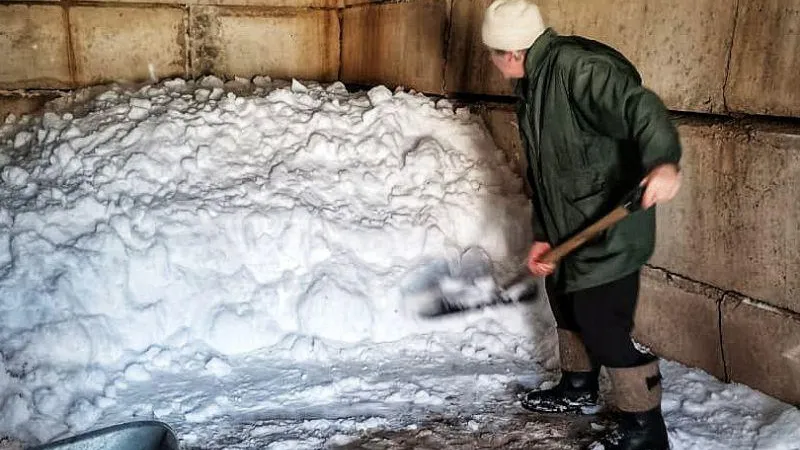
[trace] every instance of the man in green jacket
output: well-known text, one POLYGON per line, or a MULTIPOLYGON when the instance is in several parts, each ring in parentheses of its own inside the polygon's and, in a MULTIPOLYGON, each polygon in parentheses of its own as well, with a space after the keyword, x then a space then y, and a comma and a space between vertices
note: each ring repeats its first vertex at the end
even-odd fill
POLYGON ((497 0, 486 10, 482 30, 483 43, 490 49, 493 62, 506 78, 515 80, 518 98, 518 122, 528 164, 527 180, 532 190, 534 240, 527 263, 533 275, 544 276, 551 308, 557 321, 562 378, 553 389, 530 391, 521 403, 528 409, 540 412, 588 412, 597 406, 599 368, 605 365, 611 379, 620 420, 620 430, 604 441, 605 448, 665 450, 670 447, 661 411, 661 377, 656 356, 637 351, 630 337, 638 295, 640 270, 653 253, 655 242, 655 205, 673 199, 680 186, 678 164, 682 153, 678 134, 661 99, 643 86, 636 68, 617 51, 598 42, 574 36, 559 36, 553 29, 545 27, 537 6, 526 0, 497 0), (641 209, 568 256, 557 267, 541 262, 542 255, 612 210, 630 190, 645 185, 641 209))

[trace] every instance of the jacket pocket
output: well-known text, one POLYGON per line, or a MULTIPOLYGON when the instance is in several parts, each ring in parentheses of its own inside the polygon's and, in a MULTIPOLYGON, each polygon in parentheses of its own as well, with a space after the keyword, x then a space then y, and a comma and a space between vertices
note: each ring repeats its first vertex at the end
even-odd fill
POLYGON ((565 176, 562 180, 562 191, 564 194, 566 204, 579 212, 583 218, 582 222, 597 220, 603 212, 604 207, 608 199, 607 184, 605 180, 598 171, 589 169, 565 176))
POLYGON ((571 206, 578 210, 583 217, 584 218, 584 225, 589 225, 585 222, 593 222, 599 219, 605 211, 604 208, 607 198, 605 191, 602 190, 573 200, 571 206))
MULTIPOLYGON (((606 212, 606 206, 609 197, 607 181, 602 176, 600 170, 585 169, 564 175, 561 180, 564 206, 563 207, 565 226, 565 230, 568 236, 578 233, 602 217, 606 212)), ((584 247, 593 247, 601 244, 607 237, 608 232, 604 232, 584 244, 584 247)))

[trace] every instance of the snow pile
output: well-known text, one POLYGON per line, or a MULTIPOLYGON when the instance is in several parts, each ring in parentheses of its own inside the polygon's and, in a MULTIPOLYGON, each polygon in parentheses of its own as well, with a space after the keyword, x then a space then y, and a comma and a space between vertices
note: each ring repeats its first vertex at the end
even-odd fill
MULTIPOLYGON (((28 426, 34 418, 67 416, 67 425, 77 429, 87 425, 86 412, 108 394, 110 369, 122 371, 129 382, 150 378, 142 362, 166 369, 182 354, 200 350, 222 355, 236 355, 276 347, 288 358, 314 358, 309 349, 368 341, 381 342, 437 331, 461 332, 485 320, 475 316, 433 323, 418 321, 408 300, 424 283, 458 273, 464 249, 505 264, 523 254, 529 239, 526 227, 529 210, 520 182, 475 116, 419 95, 376 88, 366 93, 349 94, 340 83, 326 87, 264 83, 246 98, 225 90, 219 80, 207 77, 199 86, 178 79, 130 93, 114 88, 96 98, 85 116, 46 114, 40 122, 4 142, 0 202, 0 345, 6 371, 18 382, 19 392, 6 395, 2 414, 15 419, 1 422, 0 431, 42 433, 28 426), (64 383, 74 387, 76 398, 57 393, 51 386, 64 383)), ((525 324, 513 311, 504 323, 512 333, 525 333, 525 324)), ((490 270, 481 264, 464 269, 477 274, 490 270)), ((210 371, 225 373, 225 365, 211 362, 210 371)), ((495 351, 517 351, 515 343, 495 351)))

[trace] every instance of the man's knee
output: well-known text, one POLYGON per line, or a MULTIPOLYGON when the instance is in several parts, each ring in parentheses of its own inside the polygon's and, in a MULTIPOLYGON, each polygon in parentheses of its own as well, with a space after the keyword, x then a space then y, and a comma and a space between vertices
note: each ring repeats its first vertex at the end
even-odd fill
POLYGON ((592 358, 597 364, 608 367, 617 368, 635 367, 650 362, 655 358, 652 354, 643 353, 636 349, 630 336, 626 331, 619 329, 614 330, 595 328, 591 328, 582 330, 584 341, 588 352, 592 358))
POLYGON ((588 349, 591 356, 600 365, 611 368, 626 368, 642 366, 651 362, 658 358, 650 353, 645 353, 638 351, 632 344, 623 348, 600 348, 588 349))

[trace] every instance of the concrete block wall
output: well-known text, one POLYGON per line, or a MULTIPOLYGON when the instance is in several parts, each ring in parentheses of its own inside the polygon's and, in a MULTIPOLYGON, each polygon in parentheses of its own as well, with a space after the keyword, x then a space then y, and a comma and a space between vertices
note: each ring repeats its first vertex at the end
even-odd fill
MULTIPOLYGON (((578 34, 605 42, 619 49, 637 65, 647 86, 656 91, 675 114, 684 147, 684 186, 677 200, 659 209, 658 249, 644 275, 635 336, 663 356, 705 369, 721 379, 742 382, 793 403, 800 403, 800 286, 795 274, 800 273, 800 119, 800 0, 571 0, 538 0, 546 21, 562 34, 578 34)), ((492 0, 92 0, 64 2, 19 0, 0 4, 0 50, 9 62, 0 67, 0 88, 13 96, 0 96, 0 121, 8 110, 17 114, 32 110, 61 90, 110 81, 131 81, 212 74, 227 78, 259 75, 372 85, 403 86, 434 95, 458 96, 473 101, 499 145, 505 149, 519 174, 525 169, 512 108, 511 85, 494 71, 479 36, 483 10, 492 0)))
POLYGON ((377 4, 366 4, 345 9, 343 13, 343 25, 342 80, 368 84, 405 85, 424 92, 439 94, 444 93, 443 75, 445 66, 445 51, 448 11, 448 2, 439 0, 422 0, 411 3, 377 4))
POLYGON ((11 3, 0 3, 0 52, 7 58, 0 68, 0 122, 9 114, 30 112, 43 102, 31 100, 37 98, 48 99, 62 91, 111 82, 135 83, 172 77, 194 77, 207 74, 228 78, 267 75, 277 78, 293 78, 330 82, 339 78, 341 51, 341 0, 92 0, 72 2, 22 0, 11 3))
POLYGON ((319 10, 315 9, 262 9, 207 6, 192 8, 190 37, 191 45, 192 75, 213 74, 229 78, 238 76, 248 78, 258 74, 268 74, 275 78, 294 78, 332 81, 338 78, 340 47, 340 25, 336 9, 319 10))
MULTIPOLYGON (((135 81, 212 73, 227 77, 263 75, 367 84, 401 85, 431 94, 511 96, 510 85, 487 63, 489 55, 480 42, 480 27, 483 11, 492 0, 87 0, 83 1, 14 0, 0 5, 0 51, 10 58, 0 69, 0 89, 67 89, 111 81, 135 81)), ((800 117, 800 51, 800 0, 657 0, 645 2, 630 0, 538 0, 546 21, 562 34, 578 34, 606 42, 620 50, 640 68, 645 84, 655 90, 673 111, 800 117)))
POLYGON ((729 81, 726 86, 727 106, 732 111, 755 114, 791 116, 796 117, 800 116, 800 25, 800 0, 739 0, 739 5, 730 62, 729 81))

